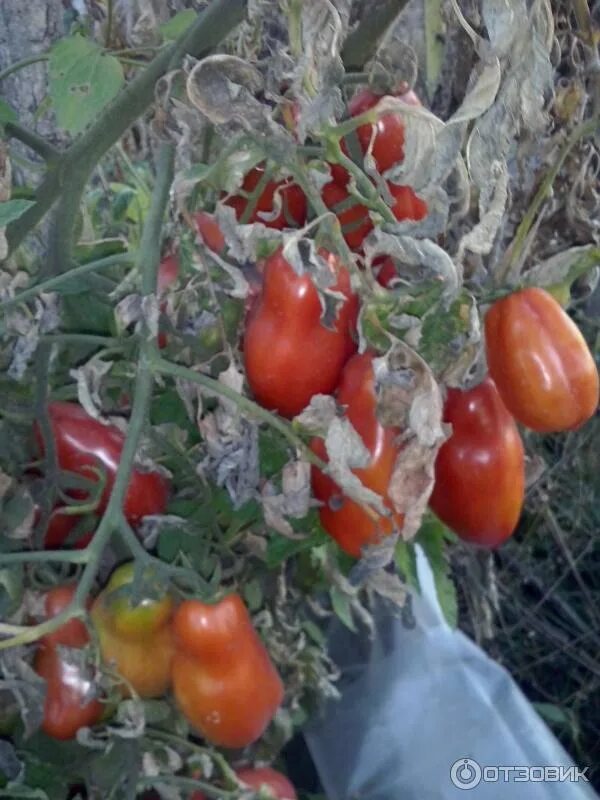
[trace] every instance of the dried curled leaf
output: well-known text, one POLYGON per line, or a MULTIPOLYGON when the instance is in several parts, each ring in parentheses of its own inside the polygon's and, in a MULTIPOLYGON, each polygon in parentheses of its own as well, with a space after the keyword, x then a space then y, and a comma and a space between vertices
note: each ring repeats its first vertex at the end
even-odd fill
POLYGON ((401 428, 401 446, 388 491, 397 512, 403 514, 405 519, 402 534, 403 539, 411 539, 419 529, 433 487, 434 477, 434 465, 438 450, 447 437, 442 421, 443 407, 442 394, 429 367, 417 353, 403 343, 399 341, 385 357, 374 360, 374 369, 378 391, 378 416, 383 425, 401 428))

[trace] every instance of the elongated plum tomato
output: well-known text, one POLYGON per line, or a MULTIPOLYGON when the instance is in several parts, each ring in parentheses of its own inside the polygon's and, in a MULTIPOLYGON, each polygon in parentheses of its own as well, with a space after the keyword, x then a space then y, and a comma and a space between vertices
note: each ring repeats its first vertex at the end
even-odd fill
POLYGON ((321 319, 322 309, 317 290, 309 274, 298 275, 283 255, 282 250, 277 250, 265 263, 263 289, 249 315, 244 336, 244 356, 247 379, 254 396, 266 408, 278 410, 283 416, 292 417, 304 409, 314 395, 318 393, 328 394, 334 390, 345 362, 356 349, 354 338, 359 299, 351 291, 349 272, 333 254, 322 252, 335 281, 331 289, 342 294, 345 298, 331 327, 325 327, 321 319))
POLYGON ((194 214, 194 220, 199 234, 208 248, 217 253, 221 253, 225 248, 225 240, 222 232, 216 220, 213 215, 203 211, 194 214))
POLYGON ((214 745, 231 748, 242 748, 257 740, 262 734, 273 717, 283 698, 283 685, 266 649, 253 626, 248 612, 239 595, 232 593, 213 605, 194 600, 183 601, 176 612, 173 621, 176 645, 176 652, 173 663, 173 690, 177 704, 189 723, 214 745))
MULTIPOLYGON (((56 549, 68 546, 68 540, 71 533, 79 523, 80 516, 65 513, 65 507, 61 506, 56 506, 51 513, 44 539, 44 549, 56 549)), ((93 533, 87 532, 83 532, 72 542, 72 546, 76 549, 82 549, 86 547, 93 538, 93 533)), ((35 526, 39 523, 40 514, 38 509, 36 509, 34 521, 35 526)))
MULTIPOLYGON (((314 494, 323 504, 319 511, 321 523, 326 532, 333 537, 344 551, 355 557, 360 557, 363 546, 376 543, 393 531, 394 527, 402 528, 403 516, 395 513, 388 492, 398 452, 396 440, 400 431, 396 428, 384 428, 377 419, 375 385, 373 369, 373 354, 367 353, 353 356, 347 363, 342 373, 336 397, 338 404, 346 408, 345 415, 361 437, 371 456, 367 466, 353 471, 363 484, 381 496, 391 513, 391 518, 372 519, 361 505, 346 497, 335 482, 316 467, 312 467, 312 483, 314 494)), ((323 460, 327 460, 326 448, 322 439, 314 438, 311 444, 312 450, 323 460)))
MULTIPOLYGON (((67 402, 54 402, 49 405, 48 410, 56 447, 59 467, 63 470, 77 474, 95 481, 99 478, 94 470, 102 470, 106 477, 106 485, 99 504, 98 513, 104 511, 110 497, 124 442, 124 436, 118 428, 104 424, 92 418, 78 404, 67 402)), ((165 513, 168 497, 168 484, 160 473, 152 471, 147 472, 134 468, 131 473, 123 508, 125 516, 134 525, 147 515, 165 513)), ((39 448, 43 453, 43 441, 38 425, 35 430, 39 448)), ((78 490, 72 494, 80 499, 83 493, 78 490)))
MULTIPOLYGON (((81 727, 93 725, 102 717, 103 706, 96 696, 92 671, 68 659, 56 646, 59 645, 76 649, 83 647, 89 640, 87 629, 80 619, 71 619, 55 631, 41 638, 34 660, 34 669, 46 682, 46 693, 42 729, 47 735, 57 739, 64 740, 73 738, 81 727)), ((73 599, 76 586, 58 586, 49 591, 45 598, 45 611, 48 619, 56 616, 68 607, 73 599)))
POLYGON ((460 537, 466 541, 488 547, 496 547, 512 535, 519 519, 524 497, 524 449, 515 421, 504 405, 492 379, 488 376, 481 384, 468 391, 449 389, 444 411, 444 421, 452 424, 452 434, 439 450, 435 466, 435 485, 430 500, 430 506, 440 519, 460 537))
POLYGON ((141 577, 141 591, 149 587, 149 593, 134 599, 134 565, 130 563, 117 568, 106 586, 93 604, 91 616, 98 634, 101 654, 104 662, 113 666, 131 688, 142 698, 158 697, 166 692, 170 684, 174 648, 171 620, 174 608, 174 601, 171 595, 165 591, 157 576, 149 568, 141 577))
POLYGON ((555 299, 548 292, 538 288, 526 288, 495 302, 485 317, 486 348, 489 371, 507 408, 520 423, 537 432, 556 432, 576 429, 591 417, 598 407, 599 393, 599 380, 597 367, 581 332, 555 299))
MULTIPOLYGON (((262 222, 265 226, 278 229, 301 226, 306 222, 307 210, 307 201, 302 189, 289 178, 282 181, 268 181, 259 196, 247 223, 262 222)), ((264 166, 256 166, 246 174, 241 188, 245 193, 250 194, 256 189, 264 174, 264 166)), ((249 199, 240 194, 228 197, 224 200, 225 204, 234 208, 238 221, 240 221, 248 205, 249 199)))

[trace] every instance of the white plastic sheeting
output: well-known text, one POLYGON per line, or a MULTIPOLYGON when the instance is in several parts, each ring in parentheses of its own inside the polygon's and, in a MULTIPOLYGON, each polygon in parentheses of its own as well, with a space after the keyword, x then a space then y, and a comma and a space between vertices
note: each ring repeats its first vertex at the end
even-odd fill
POLYGON ((369 641, 336 624, 329 635, 332 656, 342 668, 341 701, 329 704, 304 733, 329 800, 498 800, 503 797, 518 800, 598 800, 589 783, 579 777, 574 763, 505 670, 463 634, 448 627, 438 605, 429 564, 419 550, 418 566, 423 595, 414 597, 415 627, 407 628, 388 608, 379 609, 375 639, 369 641))

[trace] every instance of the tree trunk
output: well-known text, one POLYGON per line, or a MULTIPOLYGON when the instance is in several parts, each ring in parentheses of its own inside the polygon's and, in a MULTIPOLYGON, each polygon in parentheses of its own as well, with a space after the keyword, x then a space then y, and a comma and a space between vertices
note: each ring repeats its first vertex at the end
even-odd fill
MULTIPOLYGON (((0 71, 20 60, 45 53, 51 45, 64 31, 63 25, 64 9, 61 0, 0 0, 0 71)), ((4 80, 0 86, 0 94, 17 112, 21 123, 29 126, 33 125, 35 112, 46 96, 47 82, 47 62, 40 62, 26 67, 14 73, 4 80)), ((54 138, 54 128, 52 120, 41 120, 37 128, 41 134, 54 138)))

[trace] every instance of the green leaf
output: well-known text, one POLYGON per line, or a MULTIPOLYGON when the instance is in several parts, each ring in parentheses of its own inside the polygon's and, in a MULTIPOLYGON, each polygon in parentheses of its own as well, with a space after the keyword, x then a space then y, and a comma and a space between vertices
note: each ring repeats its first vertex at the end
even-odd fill
POLYGON ((465 336, 470 332, 472 299, 467 293, 463 293, 446 311, 441 305, 424 317, 423 322, 421 339, 419 343, 419 352, 435 372, 441 370, 451 363, 456 361, 457 355, 465 342, 465 336))
POLYGON ((62 331, 108 335, 114 335, 115 329, 113 305, 94 294, 81 292, 64 295, 62 299, 62 331))
POLYGON ((457 626, 457 618, 458 614, 456 589, 451 577, 445 551, 446 528, 437 518, 431 517, 424 521, 414 541, 421 546, 426 555, 432 570, 439 603, 443 613, 449 625, 454 628, 457 626))
POLYGON ((22 600, 23 594, 23 569, 22 565, 15 565, 8 567, 4 567, 0 569, 0 618, 5 619, 15 612, 22 600))
POLYGON ((409 586, 419 590, 419 585, 416 564, 416 552, 413 543, 399 540, 395 549, 395 561, 396 567, 399 573, 409 586))
POLYGON ((285 561, 293 556, 305 551, 318 547, 327 543, 328 539, 327 535, 321 530, 316 530, 304 539, 289 539, 273 532, 267 544, 266 561, 267 566, 271 569, 275 568, 285 561))
POLYGON ((290 459, 290 449, 288 444, 278 432, 271 428, 267 428, 259 431, 259 464, 261 475, 267 478, 270 478, 279 473, 285 465, 290 459))
POLYGON ((35 202, 23 199, 15 199, 0 203, 0 228, 4 228, 10 223, 22 216, 28 209, 35 205, 35 202))
POLYGON ((170 20, 159 27, 159 30, 164 40, 173 40, 179 38, 193 23, 197 17, 197 13, 192 9, 187 9, 180 12, 173 16, 170 20))
POLYGON ((49 94, 56 113, 57 121, 60 127, 73 134, 77 134, 84 130, 87 126, 119 91, 124 81, 123 71, 120 63, 116 57, 104 53, 97 44, 79 35, 61 40, 51 49, 49 63, 49 94))
POLYGON ((16 123, 18 120, 18 116, 14 109, 10 106, 7 102, 0 98, 0 124, 12 123, 16 123))
POLYGON ((334 611, 336 615, 345 626, 352 631, 356 633, 356 628, 354 623, 350 601, 349 597, 343 593, 335 586, 331 588, 329 593, 334 611))
POLYGON ((263 599, 263 593, 261 585, 259 581, 255 579, 253 579, 245 583, 243 590, 244 599, 251 613, 256 611, 261 607, 263 599))

